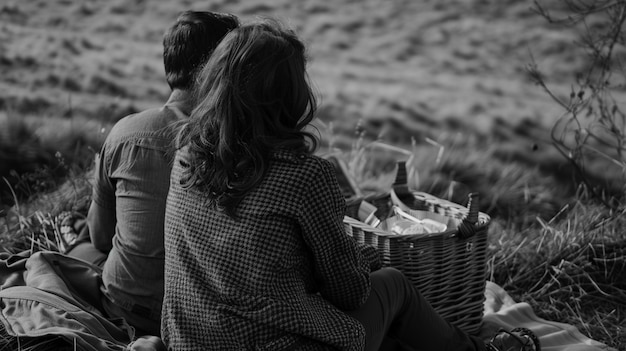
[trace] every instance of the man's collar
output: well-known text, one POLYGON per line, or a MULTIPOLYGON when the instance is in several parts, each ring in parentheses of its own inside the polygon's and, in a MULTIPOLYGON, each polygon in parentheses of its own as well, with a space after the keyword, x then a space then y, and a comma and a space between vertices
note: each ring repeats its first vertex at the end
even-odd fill
POLYGON ((192 108, 191 99, 191 95, 188 90, 174 89, 169 96, 168 100, 165 104, 165 106, 172 106, 177 108, 187 116, 191 114, 192 108))

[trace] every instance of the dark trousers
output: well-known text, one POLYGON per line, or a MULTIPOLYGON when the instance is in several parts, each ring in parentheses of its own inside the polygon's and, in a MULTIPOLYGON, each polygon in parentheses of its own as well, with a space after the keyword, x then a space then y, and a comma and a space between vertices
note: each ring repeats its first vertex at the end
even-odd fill
POLYGON ((366 329, 366 351, 383 350, 403 350, 407 351, 430 350, 454 350, 463 351, 485 350, 485 346, 481 339, 467 334, 443 319, 400 271, 392 268, 384 268, 371 274, 372 286, 370 296, 362 307, 346 313, 360 321, 366 329))

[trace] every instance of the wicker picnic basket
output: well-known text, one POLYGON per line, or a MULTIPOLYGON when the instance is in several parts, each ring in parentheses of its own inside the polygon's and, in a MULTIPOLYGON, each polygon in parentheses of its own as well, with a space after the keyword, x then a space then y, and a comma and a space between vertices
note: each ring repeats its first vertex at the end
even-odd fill
MULTIPOLYGON (((412 197, 410 203, 398 203, 398 196, 395 191, 401 186, 402 170, 399 169, 400 182, 396 181, 389 197, 392 206, 407 206, 411 215, 418 216, 426 211, 431 213, 430 217, 439 216, 449 221, 447 230, 437 233, 410 235, 398 235, 380 227, 376 228, 347 215, 344 219, 345 230, 359 242, 369 244, 380 250, 384 266, 394 267, 403 272, 440 315, 469 334, 478 334, 481 325, 484 307, 486 278, 486 259, 487 233, 490 220, 489 216, 478 211, 478 200, 472 195, 467 207, 421 192, 411 192, 412 197)), ((404 200, 408 199, 404 193, 404 200)))

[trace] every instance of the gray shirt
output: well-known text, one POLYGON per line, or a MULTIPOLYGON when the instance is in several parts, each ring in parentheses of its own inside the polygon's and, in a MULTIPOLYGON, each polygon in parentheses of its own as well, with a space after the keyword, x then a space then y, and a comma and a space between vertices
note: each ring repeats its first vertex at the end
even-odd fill
POLYGON ((160 318, 163 293, 163 277, 164 255, 163 232, 165 204, 168 191, 173 152, 173 124, 182 117, 172 109, 165 107, 144 111, 124 118, 115 125, 108 136, 96 161, 93 189, 93 201, 89 216, 90 233, 92 242, 97 249, 109 253, 103 268, 103 292, 114 304, 143 317, 155 320, 160 318))

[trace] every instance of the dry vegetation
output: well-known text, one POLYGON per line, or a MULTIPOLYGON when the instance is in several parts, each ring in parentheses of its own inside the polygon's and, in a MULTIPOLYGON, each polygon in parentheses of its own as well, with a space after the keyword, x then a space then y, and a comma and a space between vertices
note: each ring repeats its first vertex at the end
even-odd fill
MULTIPOLYGON (((310 46, 310 75, 322 98, 319 113, 322 153, 339 151, 349 162, 350 169, 367 195, 389 189, 396 161, 407 157, 406 153, 370 147, 374 139, 409 151, 413 156, 413 188, 459 202, 470 191, 481 193, 481 211, 491 214, 489 275, 519 301, 528 301, 543 318, 575 324, 584 334, 623 350, 626 344, 626 299, 624 209, 622 168, 596 160, 582 173, 551 144, 550 129, 567 112, 527 75, 527 66, 533 62, 555 97, 567 101, 577 76, 590 63, 586 52, 575 42, 582 32, 554 25, 532 10, 532 1, 442 1, 335 1, 331 2, 278 0, 268 1, 104 1, 34 0, 3 2, 0 7, 0 173, 11 185, 0 184, 0 197, 6 206, 0 207, 0 243, 5 250, 60 247, 58 214, 68 210, 85 214, 89 200, 89 166, 111 125, 128 113, 164 102, 168 92, 163 76, 160 39, 164 29, 182 9, 205 9, 236 13, 246 20, 258 15, 274 15, 289 22, 310 46), (592 195, 592 190, 617 206, 610 210, 592 195)), ((549 9, 552 14, 565 14, 567 8, 552 0, 549 9)), ((623 105, 625 89, 618 84, 611 91, 623 105)))

